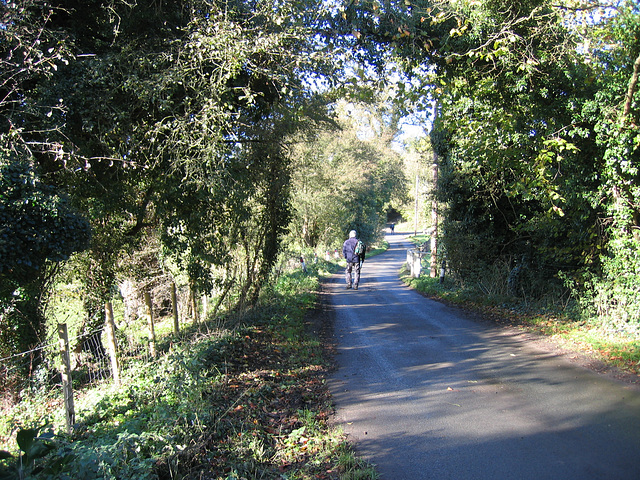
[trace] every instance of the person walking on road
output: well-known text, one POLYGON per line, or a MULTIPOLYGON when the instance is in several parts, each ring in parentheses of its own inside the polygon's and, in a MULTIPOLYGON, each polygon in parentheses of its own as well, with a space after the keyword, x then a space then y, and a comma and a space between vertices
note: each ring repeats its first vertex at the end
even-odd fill
MULTIPOLYGON (((359 244, 363 244, 356 238, 357 234, 355 230, 350 230, 349 237, 343 244, 343 255, 347 262, 345 273, 345 277, 347 285, 347 289, 353 288, 357 291, 360 278, 361 264, 361 259, 364 260, 364 251, 360 252, 355 252, 359 244)), ((362 246, 359 249, 364 250, 362 246)))

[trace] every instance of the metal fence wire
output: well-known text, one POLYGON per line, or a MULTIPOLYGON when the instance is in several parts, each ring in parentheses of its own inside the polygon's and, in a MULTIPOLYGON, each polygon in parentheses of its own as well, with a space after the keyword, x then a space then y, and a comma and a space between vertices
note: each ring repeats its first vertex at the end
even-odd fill
MULTIPOLYGON (((61 381, 60 372, 61 357, 59 340, 53 336, 36 348, 0 359, 0 406, 6 407, 19 400, 43 390, 60 386, 61 381)), ((96 330, 69 338, 69 343, 72 347, 70 354, 71 375, 74 389, 83 389, 98 386, 112 380, 114 374, 105 341, 106 333, 104 327, 96 330)), ((148 343, 143 339, 137 338, 125 327, 117 331, 117 353, 122 370, 133 362, 143 363, 151 360, 148 343)), ((56 396, 57 388, 50 392, 56 396)))
POLYGON ((108 380, 112 377, 108 354, 102 341, 104 329, 100 329, 90 333, 82 337, 82 341, 77 344, 81 346, 78 352, 74 352, 71 357, 71 363, 72 377, 74 382, 82 386, 92 386, 108 380))
MULTIPOLYGON (((71 368, 74 383, 81 387, 91 387, 112 380, 114 374, 107 348, 105 327, 79 337, 82 342, 74 341, 78 348, 72 353, 71 368)), ((118 330, 116 338, 117 344, 117 354, 122 368, 126 369, 127 365, 133 362, 146 362, 151 360, 148 343, 145 339, 136 338, 125 329, 118 330)))
MULTIPOLYGON (((178 333, 179 325, 170 317, 172 304, 183 306, 179 311, 179 318, 186 318, 196 322, 196 311, 190 311, 189 288, 173 289, 173 299, 170 290, 165 284, 161 292, 159 288, 151 289, 157 296, 141 295, 139 290, 129 292, 128 301, 119 305, 118 316, 119 326, 115 324, 111 302, 105 306, 104 313, 98 313, 89 321, 94 325, 102 320, 97 317, 105 315, 102 326, 92 331, 76 333, 77 325, 73 325, 75 317, 66 311, 64 305, 58 306, 60 314, 70 322, 69 330, 49 327, 47 339, 31 350, 0 359, 0 412, 7 412, 21 400, 47 398, 58 405, 69 382, 75 391, 98 387, 114 380, 117 385, 121 374, 131 368, 151 362, 155 357, 156 340, 151 328, 158 317, 161 322, 170 319, 174 327, 173 332, 178 333), (110 354, 115 344, 117 361, 110 354), (63 355, 61 345, 65 345, 67 354, 63 355), (66 340, 60 340, 61 330, 66 340), (108 306, 111 316, 106 311, 108 306), (118 370, 117 376, 113 370, 118 370)), ((203 302, 203 316, 207 313, 207 303, 203 302)))

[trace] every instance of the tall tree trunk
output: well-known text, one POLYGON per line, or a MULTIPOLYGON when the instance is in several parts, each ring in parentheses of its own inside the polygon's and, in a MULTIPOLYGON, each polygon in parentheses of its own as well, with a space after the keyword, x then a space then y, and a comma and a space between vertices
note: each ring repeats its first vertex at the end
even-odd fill
MULTIPOLYGON (((633 98, 636 92, 640 78, 640 55, 638 55, 633 66, 633 71, 626 94, 622 120, 622 125, 626 127, 629 126, 636 129, 639 128, 635 118, 630 118, 632 111, 633 98)), ((622 198, 616 197, 618 202, 624 203, 625 201, 630 202, 633 207, 631 228, 633 236, 636 240, 640 241, 640 209, 632 197, 631 192, 628 192, 629 188, 624 186, 624 195, 629 198, 622 198)), ((636 183, 640 178, 640 173, 636 177, 636 183)), ((614 194, 621 194, 620 190, 616 190, 614 194)))
POLYGON ((625 99, 625 104, 623 114, 623 121, 627 123, 628 117, 630 114, 633 101, 633 97, 636 91, 638 83, 640 76, 640 54, 636 59, 634 63, 632 76, 630 80, 627 92, 625 99))
POLYGON ((194 282, 190 280, 189 287, 189 307, 194 323, 197 324, 199 323, 199 315, 196 296, 196 291, 194 282))

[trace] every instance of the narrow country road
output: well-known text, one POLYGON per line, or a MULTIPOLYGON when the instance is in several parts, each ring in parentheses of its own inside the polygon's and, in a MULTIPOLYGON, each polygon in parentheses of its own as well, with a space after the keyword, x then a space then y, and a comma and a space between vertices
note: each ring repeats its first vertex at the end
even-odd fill
POLYGON ((331 278, 327 293, 334 311, 338 369, 329 380, 337 409, 337 421, 349 435, 361 455, 377 465, 382 480, 456 479, 640 479, 640 392, 637 386, 618 382, 576 365, 568 358, 537 347, 528 336, 512 329, 474 321, 459 310, 425 298, 403 285, 398 278, 399 269, 406 258, 406 244, 402 234, 387 237, 391 245, 390 251, 365 262, 359 291, 346 290, 342 273, 331 278))

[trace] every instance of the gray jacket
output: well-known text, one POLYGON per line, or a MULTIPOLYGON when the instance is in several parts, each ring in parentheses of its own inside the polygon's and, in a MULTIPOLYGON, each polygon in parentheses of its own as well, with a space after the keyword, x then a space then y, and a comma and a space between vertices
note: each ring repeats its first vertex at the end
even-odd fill
POLYGON ((359 256, 355 254, 355 250, 358 240, 356 237, 351 237, 344 242, 343 247, 343 255, 346 259, 348 263, 359 263, 359 256))

